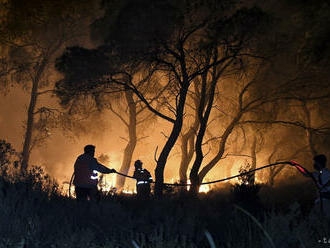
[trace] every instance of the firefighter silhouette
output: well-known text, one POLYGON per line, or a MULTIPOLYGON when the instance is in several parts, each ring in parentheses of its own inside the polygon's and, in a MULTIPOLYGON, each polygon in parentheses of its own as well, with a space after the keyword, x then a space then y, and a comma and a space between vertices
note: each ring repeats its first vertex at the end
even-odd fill
POLYGON ((142 168, 142 164, 143 164, 140 160, 136 160, 134 164, 135 168, 134 174, 133 177, 137 180, 136 184, 137 190, 137 198, 140 199, 148 199, 150 196, 150 191, 151 191, 150 187, 150 183, 153 181, 150 172, 147 170, 142 168))
POLYGON ((321 210, 325 216, 330 217, 330 172, 326 166, 327 160, 326 156, 322 154, 323 155, 318 155, 313 158, 314 162, 314 166, 315 172, 312 173, 314 180, 317 184, 319 191, 319 197, 316 199, 315 204, 317 208, 318 204, 321 208, 321 210))
POLYGON ((96 158, 94 158, 95 152, 95 145, 86 145, 84 148, 84 154, 79 155, 74 165, 74 178, 73 182, 75 189, 76 197, 78 201, 83 201, 87 200, 98 201, 99 197, 97 188, 98 180, 98 176, 97 172, 107 174, 116 172, 116 170, 108 168, 98 162, 96 158))

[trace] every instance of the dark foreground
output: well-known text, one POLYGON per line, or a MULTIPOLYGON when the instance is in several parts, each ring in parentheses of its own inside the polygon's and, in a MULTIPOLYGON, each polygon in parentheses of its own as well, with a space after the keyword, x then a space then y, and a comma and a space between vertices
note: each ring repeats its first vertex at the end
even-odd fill
POLYGON ((256 188, 247 188, 243 186, 237 186, 223 185, 226 187, 210 193, 201 195, 197 198, 192 198, 183 193, 177 192, 167 193, 162 200, 151 199, 147 202, 139 202, 132 196, 126 195, 104 195, 99 203, 78 203, 74 200, 59 195, 57 185, 40 171, 36 171, 16 180, 7 176, 2 176, 0 182, 0 247, 77 247, 81 248, 122 247, 213 247, 221 248, 266 247, 330 247, 330 229, 326 220, 321 221, 318 215, 313 212, 312 207, 314 193, 307 182, 273 189, 260 185, 256 188))

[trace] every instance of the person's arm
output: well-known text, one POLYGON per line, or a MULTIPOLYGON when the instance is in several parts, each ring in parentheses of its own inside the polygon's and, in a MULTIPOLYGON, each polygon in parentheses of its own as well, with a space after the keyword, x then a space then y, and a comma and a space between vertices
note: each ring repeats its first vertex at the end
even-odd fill
POLYGON ((93 161, 92 166, 92 170, 95 170, 101 173, 107 174, 111 173, 115 173, 117 171, 114 169, 110 169, 105 166, 101 164, 94 158, 93 161))
POLYGON ((135 169, 133 176, 136 180, 138 176, 137 174, 137 171, 135 169))

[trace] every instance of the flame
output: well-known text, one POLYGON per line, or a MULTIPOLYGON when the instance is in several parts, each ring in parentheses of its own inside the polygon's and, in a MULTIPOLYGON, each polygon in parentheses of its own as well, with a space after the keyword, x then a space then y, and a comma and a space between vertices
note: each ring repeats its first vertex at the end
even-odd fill
MULTIPOLYGON (((211 188, 210 185, 201 185, 199 188, 199 193, 207 193, 209 192, 211 188)), ((191 189, 190 188, 190 186, 187 186, 187 190, 191 189)), ((191 183, 189 179, 187 182, 189 184, 191 183)))
MULTIPOLYGON (((116 183, 117 175, 115 174, 105 174, 107 175, 103 175, 103 179, 99 184, 99 189, 105 192, 107 192, 112 191, 117 192, 116 183)), ((135 187, 134 190, 133 190, 128 187, 127 187, 121 191, 120 192, 124 194, 131 194, 129 195, 135 194, 137 193, 135 187)))
POLYGON ((210 185, 201 185, 199 189, 199 193, 208 193, 210 190, 210 185))
MULTIPOLYGON (((62 187, 60 191, 61 195, 66 196, 68 197, 69 195, 69 182, 66 182, 66 181, 62 183, 62 187)), ((70 189, 73 190, 73 187, 70 189)))
POLYGON ((128 189, 125 189, 121 191, 123 192, 121 193, 126 194, 132 194, 130 195, 135 194, 136 194, 136 190, 133 191, 128 189))
MULTIPOLYGON (((108 175, 103 175, 101 182, 100 180, 98 185, 99 190, 104 191, 102 192, 107 192, 111 191, 115 189, 116 182, 116 178, 115 174, 106 174, 108 175)), ((100 179, 100 177, 98 178, 100 179)))

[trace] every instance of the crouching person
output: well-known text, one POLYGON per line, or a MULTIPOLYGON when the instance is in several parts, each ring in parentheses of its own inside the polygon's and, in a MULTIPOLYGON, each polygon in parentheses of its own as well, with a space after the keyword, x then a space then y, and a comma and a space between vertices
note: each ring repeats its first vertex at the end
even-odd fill
POLYGON ((117 172, 113 169, 110 169, 99 163, 95 157, 94 159, 95 151, 95 146, 91 145, 86 145, 84 148, 84 153, 79 156, 78 157, 74 165, 74 178, 73 183, 75 187, 76 199, 79 201, 86 201, 88 200, 97 202, 99 200, 99 196, 97 187, 98 181, 98 172, 106 174, 113 173, 117 172))
POLYGON ((137 198, 141 200, 145 200, 149 199, 151 190, 150 185, 151 182, 153 181, 151 175, 149 171, 141 167, 143 163, 139 160, 136 160, 134 165, 135 167, 135 169, 133 177, 137 180, 136 184, 137 190, 137 198))

